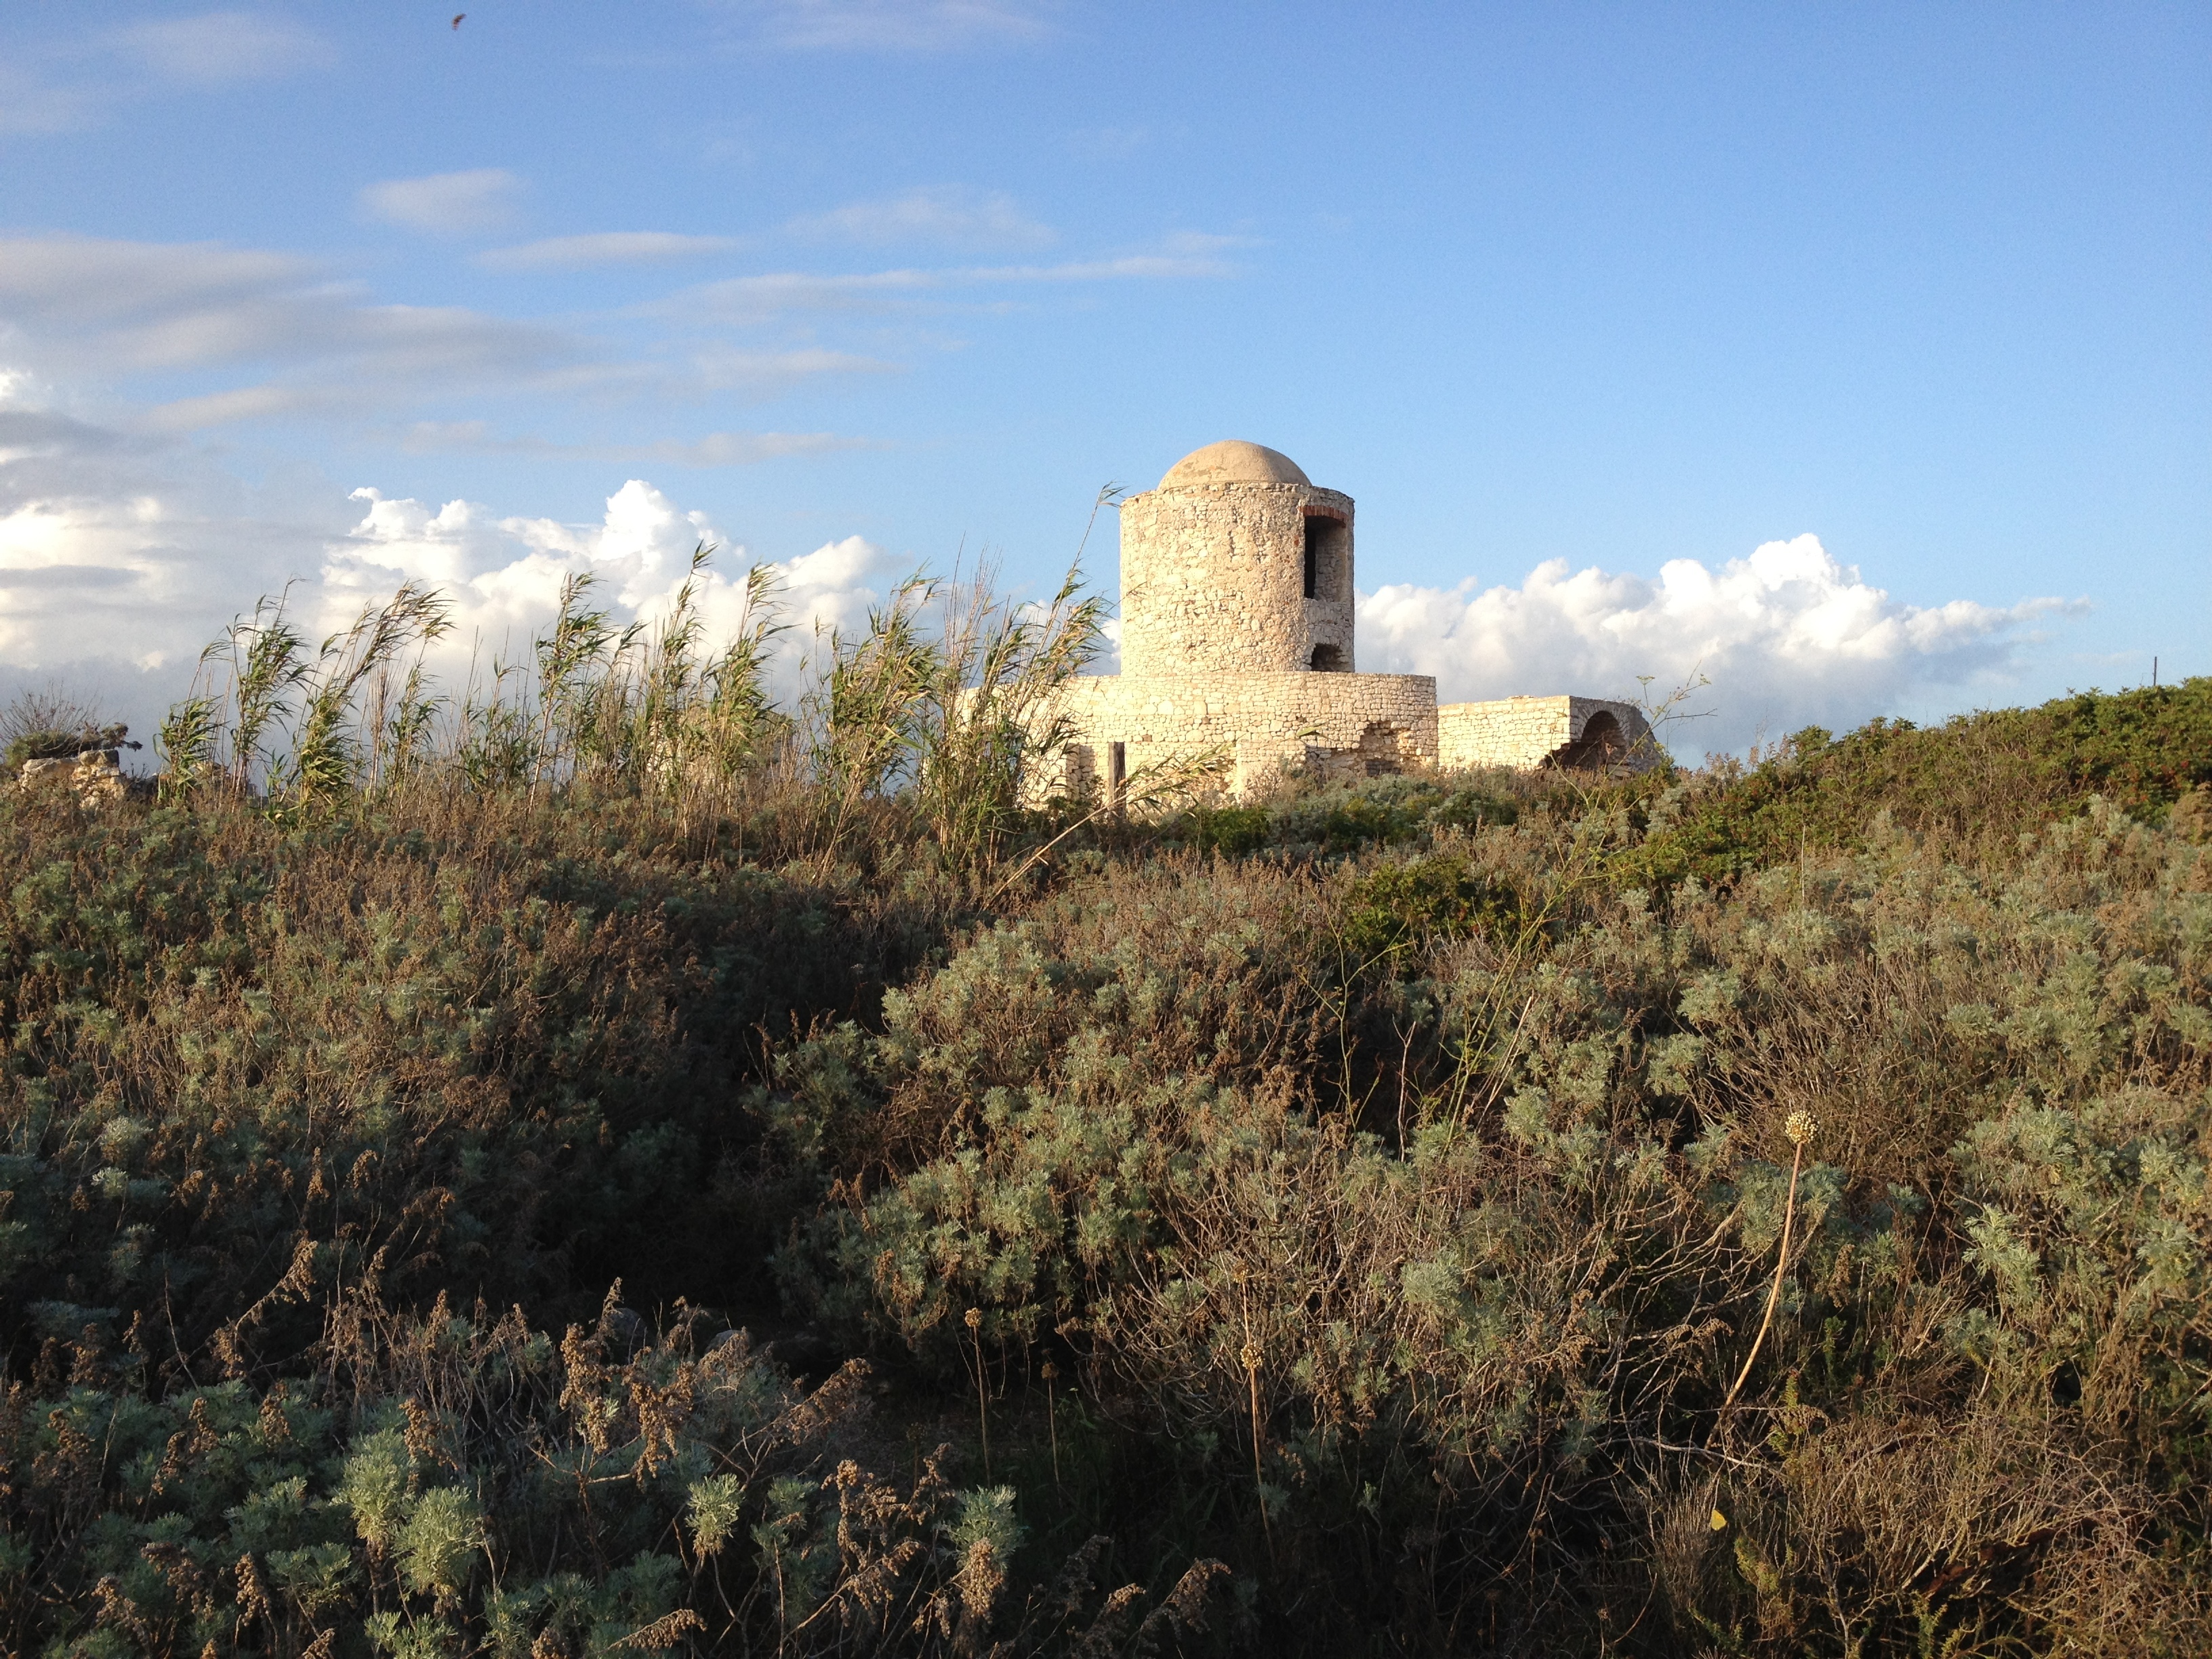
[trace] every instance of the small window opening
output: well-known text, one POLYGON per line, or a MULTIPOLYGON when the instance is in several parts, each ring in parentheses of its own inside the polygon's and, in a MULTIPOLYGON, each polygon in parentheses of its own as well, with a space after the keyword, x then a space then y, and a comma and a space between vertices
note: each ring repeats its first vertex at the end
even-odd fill
POLYGON ((1311 654, 1310 666, 1314 672, 1343 672, 1344 663, 1343 653, 1338 646, 1325 643, 1315 646, 1311 654))
POLYGON ((1349 577, 1344 556, 1347 547, 1346 526, 1335 519, 1318 514, 1309 514, 1304 518, 1304 596, 1309 599, 1340 598, 1349 577))

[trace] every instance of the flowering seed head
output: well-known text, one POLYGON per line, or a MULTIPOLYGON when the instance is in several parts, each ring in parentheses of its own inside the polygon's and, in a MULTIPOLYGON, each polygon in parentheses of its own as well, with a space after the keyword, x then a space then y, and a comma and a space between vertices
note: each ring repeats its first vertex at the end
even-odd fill
POLYGON ((1248 1342, 1240 1351, 1240 1358, 1247 1371, 1256 1372, 1260 1368, 1262 1356, 1259 1348, 1255 1345, 1248 1342))
POLYGON ((979 1331, 981 1322, 981 1316, 979 1309, 972 1307, 966 1311, 964 1322, 968 1328, 972 1331, 979 1331))
POLYGON ((1802 1109, 1791 1111, 1785 1121, 1785 1134, 1794 1146, 1802 1147, 1812 1140, 1817 1130, 1816 1121, 1810 1113, 1802 1109))

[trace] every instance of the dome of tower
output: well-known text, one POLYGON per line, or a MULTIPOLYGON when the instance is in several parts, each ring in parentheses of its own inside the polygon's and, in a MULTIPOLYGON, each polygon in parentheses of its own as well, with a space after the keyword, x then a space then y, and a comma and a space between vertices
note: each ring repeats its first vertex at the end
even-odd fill
POLYGON ((1190 453, 1170 469, 1161 480, 1161 488, 1218 483, 1290 483, 1310 487, 1311 481, 1297 464, 1278 451, 1243 441, 1226 441, 1209 445, 1190 453))

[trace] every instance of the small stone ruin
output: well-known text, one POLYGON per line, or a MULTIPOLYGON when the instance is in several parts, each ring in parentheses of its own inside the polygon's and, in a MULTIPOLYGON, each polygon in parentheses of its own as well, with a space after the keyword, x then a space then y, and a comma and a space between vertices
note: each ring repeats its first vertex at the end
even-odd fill
POLYGON ((18 787, 26 791, 57 789, 70 792, 82 807, 94 810, 125 798, 130 792, 130 782, 121 769, 119 750, 112 747, 84 750, 72 757, 30 759, 21 764, 18 787))

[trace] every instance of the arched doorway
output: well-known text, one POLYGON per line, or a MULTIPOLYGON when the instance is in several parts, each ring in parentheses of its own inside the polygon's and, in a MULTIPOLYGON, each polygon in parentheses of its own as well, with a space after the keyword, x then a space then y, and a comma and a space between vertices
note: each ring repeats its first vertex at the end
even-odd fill
POLYGON ((1544 763, 1545 766, 1569 769, 1604 769, 1625 763, 1628 757, 1628 744, 1618 720, 1611 712, 1601 710, 1591 716, 1579 737, 1553 752, 1544 763))

